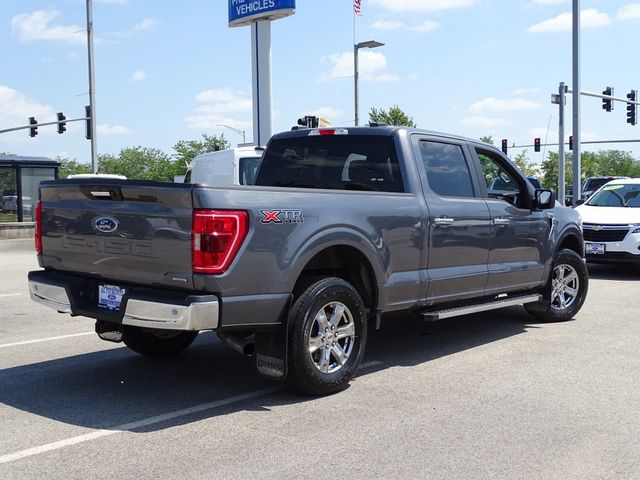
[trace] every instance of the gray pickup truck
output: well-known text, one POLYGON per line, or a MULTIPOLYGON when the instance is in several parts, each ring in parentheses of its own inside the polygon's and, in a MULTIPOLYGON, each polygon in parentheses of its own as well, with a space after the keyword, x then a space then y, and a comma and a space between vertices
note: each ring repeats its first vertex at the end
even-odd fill
POLYGON ((74 180, 42 182, 36 213, 36 247, 41 270, 28 273, 31 298, 58 311, 96 319, 96 333, 105 340, 122 341, 137 353, 160 356, 175 354, 186 348, 200 331, 210 330, 235 349, 255 356, 259 372, 309 394, 323 395, 346 387, 364 356, 368 328, 379 328, 384 313, 413 310, 429 321, 520 304, 539 321, 571 320, 584 303, 588 286, 579 213, 557 204, 552 190, 535 189, 500 150, 478 141, 416 129, 376 126, 355 128, 303 129, 275 135, 267 146, 253 186, 220 187, 124 180, 74 180))

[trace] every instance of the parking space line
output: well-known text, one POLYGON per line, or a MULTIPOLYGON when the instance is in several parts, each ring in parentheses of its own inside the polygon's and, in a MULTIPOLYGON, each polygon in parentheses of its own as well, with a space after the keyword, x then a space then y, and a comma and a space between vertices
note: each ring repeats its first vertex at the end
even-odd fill
POLYGON ((49 337, 40 339, 29 340, 11 343, 5 344, 0 344, 0 349, 3 348, 13 347, 31 344, 51 341, 91 335, 95 335, 95 332, 82 332, 84 333, 71 334, 53 337, 49 337))
POLYGON ((23 296, 25 294, 21 293, 13 293, 9 294, 0 294, 0 298, 9 297, 19 296, 23 296))
MULTIPOLYGON (((105 437, 169 421, 178 418, 229 405, 286 389, 284 384, 271 387, 191 407, 116 426, 108 430, 103 429, 81 435, 3 455, 0 456, 0 464, 6 463, 56 450, 105 437)), ((360 366, 359 370, 381 365, 382 361, 370 361, 360 366)))

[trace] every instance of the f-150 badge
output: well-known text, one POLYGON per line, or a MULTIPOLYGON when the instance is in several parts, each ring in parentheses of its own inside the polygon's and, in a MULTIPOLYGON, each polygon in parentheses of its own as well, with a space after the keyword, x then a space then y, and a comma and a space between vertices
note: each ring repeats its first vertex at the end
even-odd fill
POLYGON ((277 209, 271 210, 261 209, 260 211, 264 217, 260 221, 264 224, 268 224, 272 223, 279 224, 296 224, 304 222, 303 211, 296 209, 277 209))

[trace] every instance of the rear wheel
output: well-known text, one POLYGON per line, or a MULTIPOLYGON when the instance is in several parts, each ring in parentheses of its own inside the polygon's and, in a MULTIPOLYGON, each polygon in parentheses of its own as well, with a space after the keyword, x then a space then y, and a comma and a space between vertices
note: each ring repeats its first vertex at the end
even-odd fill
POLYGON ((139 327, 123 326, 123 342, 132 350, 139 354, 158 357, 175 355, 181 352, 189 346, 195 339, 198 333, 197 331, 184 331, 153 329, 147 329, 139 327))
POLYGON ((303 291, 295 300, 289 314, 290 327, 287 383, 295 389, 307 394, 316 395, 326 395, 345 389, 355 374, 363 356, 366 343, 367 329, 364 304, 359 294, 351 284, 339 278, 327 277, 314 282, 303 291))
POLYGON ((555 322, 570 320, 577 314, 585 301, 588 288, 588 272, 583 260, 575 251, 564 249, 556 254, 551 275, 543 293, 543 299, 538 302, 525 305, 526 311, 540 321, 555 322))

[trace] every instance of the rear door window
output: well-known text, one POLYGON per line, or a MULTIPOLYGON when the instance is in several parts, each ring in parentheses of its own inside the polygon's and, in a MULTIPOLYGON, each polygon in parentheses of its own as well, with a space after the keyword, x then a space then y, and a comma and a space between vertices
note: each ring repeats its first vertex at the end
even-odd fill
POLYGON ((388 192, 405 192, 393 141, 390 137, 346 135, 312 136, 283 138, 271 141, 265 153, 256 177, 256 185, 286 187, 324 189, 373 191, 388 192))
POLYGON ((424 140, 419 143, 420 153, 425 169, 427 179, 430 189, 438 195, 445 197, 475 197, 469 167, 461 147, 457 145, 424 140))

